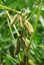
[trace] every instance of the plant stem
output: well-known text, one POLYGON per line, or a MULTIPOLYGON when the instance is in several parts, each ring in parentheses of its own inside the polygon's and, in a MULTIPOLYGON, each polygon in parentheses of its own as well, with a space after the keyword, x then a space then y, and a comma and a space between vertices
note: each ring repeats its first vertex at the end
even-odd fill
POLYGON ((7 54, 1 50, 1 51, 4 55, 5 56, 9 58, 14 61, 14 62, 19 63, 16 59, 7 54))
MULTIPOLYGON (((38 8, 38 13, 35 24, 34 31, 30 39, 30 44, 36 31, 37 25, 38 25, 38 21, 40 16, 41 11, 42 1, 40 4, 39 10, 38 8)), ((30 48, 31 43, 29 46, 30 48)))
POLYGON ((19 63, 17 60, 10 56, 11 55, 6 54, 6 56, 17 63, 19 63))
MULTIPOLYGON (((29 21, 32 16, 40 6, 40 5, 39 3, 38 8, 34 9, 34 11, 30 13, 33 13, 29 16, 31 17, 28 17, 28 19, 29 21)), ((42 3, 42 0, 41 1, 42 3)))
POLYGON ((3 22, 0 26, 0 28, 1 30, 6 21, 5 19, 5 22, 3 22))
POLYGON ((12 36, 15 41, 14 37, 11 27, 9 23, 9 19, 8 22, 8 23, 12 36))
POLYGON ((0 41, 5 42, 11 41, 12 40, 8 38, 6 39, 0 38, 0 41))
POLYGON ((12 11, 17 13, 21 13, 20 12, 14 9, 12 9, 8 7, 1 4, 0 3, 0 7, 2 7, 4 9, 12 11))
POLYGON ((30 20, 30 19, 37 9, 38 8, 34 9, 34 10, 30 16, 29 18, 28 16, 28 20, 30 20))

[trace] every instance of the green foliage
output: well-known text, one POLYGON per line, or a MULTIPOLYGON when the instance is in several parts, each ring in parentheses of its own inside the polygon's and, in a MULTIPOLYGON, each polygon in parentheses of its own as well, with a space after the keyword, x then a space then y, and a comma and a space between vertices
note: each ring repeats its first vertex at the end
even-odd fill
POLYGON ((0 65, 44 65, 44 0, 0 0, 0 65), (15 15, 17 15, 17 16, 15 20, 15 15), (10 24, 13 20, 13 22, 10 26, 10 24), (31 33, 29 32, 32 31, 31 33), (18 18, 19 16, 19 20, 18 18), (34 29, 34 33, 33 31, 34 29))

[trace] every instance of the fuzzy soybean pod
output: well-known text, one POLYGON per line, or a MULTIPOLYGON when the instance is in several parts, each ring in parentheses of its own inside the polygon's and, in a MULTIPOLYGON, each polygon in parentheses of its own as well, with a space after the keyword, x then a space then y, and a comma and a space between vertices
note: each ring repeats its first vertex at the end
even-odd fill
POLYGON ((15 15, 14 15, 13 19, 11 21, 10 25, 12 26, 15 22, 17 18, 17 14, 15 15))
POLYGON ((18 54, 20 51, 20 38, 18 38, 17 41, 16 49, 14 54, 17 55, 18 55, 18 54))
POLYGON ((33 26, 31 25, 27 19, 26 19, 24 24, 31 35, 34 31, 33 26))

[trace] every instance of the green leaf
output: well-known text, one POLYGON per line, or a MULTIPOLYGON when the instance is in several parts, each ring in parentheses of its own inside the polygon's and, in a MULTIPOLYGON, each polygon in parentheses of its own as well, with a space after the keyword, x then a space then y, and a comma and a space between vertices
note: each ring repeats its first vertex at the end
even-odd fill
POLYGON ((13 65, 12 60, 7 57, 6 58, 6 65, 13 65))

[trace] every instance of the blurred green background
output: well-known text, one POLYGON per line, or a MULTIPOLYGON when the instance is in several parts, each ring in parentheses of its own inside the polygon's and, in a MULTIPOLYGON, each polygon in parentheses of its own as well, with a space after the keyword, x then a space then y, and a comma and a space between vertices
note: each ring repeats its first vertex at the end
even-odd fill
MULTIPOLYGON (((40 5, 41 1, 42 1, 41 9, 41 13, 39 15, 38 23, 36 29, 32 40, 31 43, 29 51, 29 57, 28 55, 29 59, 33 60, 31 62, 33 61, 34 65, 44 65, 44 0, 4 0, 0 0, 0 65, 21 65, 17 63, 21 63, 20 62, 22 59, 24 55, 24 52, 20 52, 19 54, 15 56, 14 54, 16 47, 15 49, 15 45, 17 42, 17 37, 18 39, 17 34, 14 28, 12 26, 12 32, 14 35, 15 41, 12 37, 11 32, 9 26, 8 27, 8 22, 7 22, 9 19, 6 13, 6 10, 8 10, 10 15, 11 15, 12 18, 16 13, 15 11, 12 11, 7 8, 10 8, 14 10, 20 11, 25 10, 25 11, 27 18, 30 17, 30 19, 29 20, 33 27, 35 26, 36 19, 38 15, 39 3, 40 5)), ((29 38, 30 40, 30 35, 29 38)), ((31 65, 30 63, 29 65, 31 65)))

